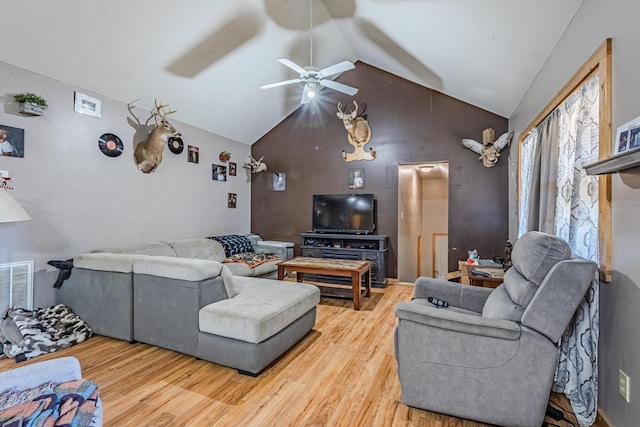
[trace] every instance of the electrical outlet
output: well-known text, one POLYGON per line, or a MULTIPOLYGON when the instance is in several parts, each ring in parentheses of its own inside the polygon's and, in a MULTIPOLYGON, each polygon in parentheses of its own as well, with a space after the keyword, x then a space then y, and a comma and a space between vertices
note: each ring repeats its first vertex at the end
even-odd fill
POLYGON ((630 403, 630 377, 621 370, 619 368, 618 383, 618 391, 620 395, 624 398, 627 403, 630 403))

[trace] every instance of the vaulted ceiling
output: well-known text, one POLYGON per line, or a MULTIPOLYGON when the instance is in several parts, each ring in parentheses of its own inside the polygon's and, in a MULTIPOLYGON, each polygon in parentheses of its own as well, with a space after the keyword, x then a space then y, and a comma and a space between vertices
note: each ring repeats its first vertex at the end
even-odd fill
POLYGON ((262 90, 260 85, 298 77, 295 72, 277 62, 276 58, 288 58, 302 66, 312 65, 322 68, 344 60, 363 62, 508 118, 526 91, 584 0, 349 0, 115 0, 103 1, 69 0, 37 2, 5 0, 2 5, 3 22, 0 26, 0 61, 38 73, 102 96, 125 102, 139 99, 135 105, 151 110, 155 97, 177 110, 173 118, 246 144, 254 143, 298 107, 302 84, 262 90))

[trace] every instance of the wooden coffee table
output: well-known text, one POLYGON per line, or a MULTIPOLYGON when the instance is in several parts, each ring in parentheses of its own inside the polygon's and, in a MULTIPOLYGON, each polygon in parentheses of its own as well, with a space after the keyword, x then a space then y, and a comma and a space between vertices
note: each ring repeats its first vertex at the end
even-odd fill
POLYGON ((344 293, 344 287, 334 286, 329 287, 317 285, 320 289, 323 296, 335 296, 352 298, 355 310, 360 310, 360 298, 363 290, 361 284, 363 275, 365 279, 364 292, 364 296, 370 296, 371 282, 371 262, 369 261, 306 257, 298 257, 278 263, 278 279, 283 280, 286 271, 296 271, 296 282, 302 282, 304 273, 318 274, 351 278, 351 295, 344 293))

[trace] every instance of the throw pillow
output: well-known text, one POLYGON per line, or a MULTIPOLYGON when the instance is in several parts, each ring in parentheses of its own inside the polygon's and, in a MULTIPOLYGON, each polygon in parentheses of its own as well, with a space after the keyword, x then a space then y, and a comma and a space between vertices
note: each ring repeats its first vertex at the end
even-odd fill
POLYGON ((229 257, 235 254, 239 253, 250 252, 254 252, 254 248, 252 243, 247 237, 238 235, 226 235, 222 236, 216 236, 211 238, 217 241, 223 246, 225 253, 226 257, 229 257))

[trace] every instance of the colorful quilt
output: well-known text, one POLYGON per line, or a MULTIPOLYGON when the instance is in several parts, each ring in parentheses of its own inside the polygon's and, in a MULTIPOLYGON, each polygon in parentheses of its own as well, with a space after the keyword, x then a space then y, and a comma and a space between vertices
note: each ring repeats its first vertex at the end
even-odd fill
POLYGON ((11 391, 0 397, 1 404, 12 406, 0 407, 0 427, 62 426, 77 427, 87 427, 92 425, 94 415, 99 394, 97 384, 88 380, 78 380, 59 384, 49 383, 33 389, 11 391))
POLYGON ((274 254, 258 254, 251 252, 246 252, 244 253, 238 253, 230 256, 223 261, 225 263, 242 263, 246 265, 250 268, 254 268, 266 262, 280 260, 280 258, 274 254))

